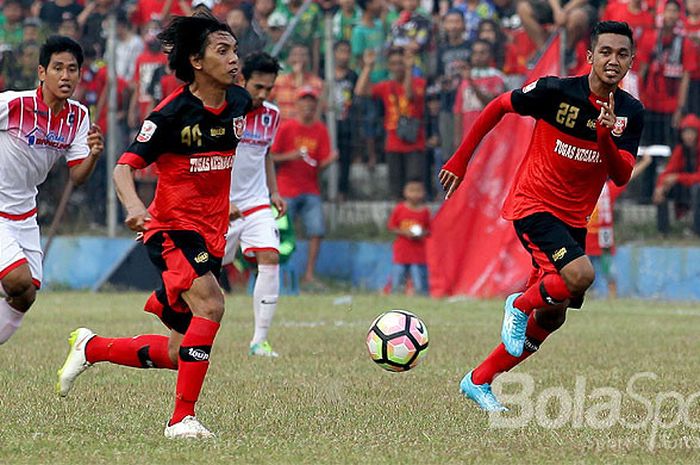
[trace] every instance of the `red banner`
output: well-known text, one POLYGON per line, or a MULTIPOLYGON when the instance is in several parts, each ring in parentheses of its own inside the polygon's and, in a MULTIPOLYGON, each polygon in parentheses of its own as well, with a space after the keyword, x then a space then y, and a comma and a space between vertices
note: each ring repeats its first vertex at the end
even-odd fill
MULTIPOLYGON (((525 118, 512 113, 506 115, 502 120, 486 137, 471 160, 465 179, 450 200, 444 203, 431 225, 431 235, 427 243, 431 296, 438 297, 457 295, 465 295, 473 297, 489 297, 502 296, 523 288, 531 268, 531 259, 516 236, 511 222, 501 218, 502 206, 528 148, 535 122, 532 118, 525 118)), ((540 77, 548 75, 559 75, 560 67, 559 40, 557 36, 552 42, 526 80, 531 82, 540 77)))

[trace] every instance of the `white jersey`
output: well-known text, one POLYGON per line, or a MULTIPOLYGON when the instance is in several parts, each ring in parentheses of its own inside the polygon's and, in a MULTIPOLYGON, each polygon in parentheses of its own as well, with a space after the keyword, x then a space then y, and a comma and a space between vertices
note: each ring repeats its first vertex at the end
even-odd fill
POLYGON ((244 133, 238 144, 232 170, 230 200, 243 212, 263 205, 268 206, 270 202, 265 169, 267 154, 278 129, 280 121, 280 113, 278 107, 268 102, 264 102, 261 106, 246 115, 246 125, 244 133))
POLYGON ((76 101, 68 100, 60 114, 53 114, 42 98, 41 88, 33 90, 17 92, 9 91, 0 93, 0 216, 11 219, 22 219, 36 214, 36 202, 37 186, 43 183, 55 162, 63 156, 71 167, 79 163, 89 155, 87 136, 90 126, 87 108, 76 101))

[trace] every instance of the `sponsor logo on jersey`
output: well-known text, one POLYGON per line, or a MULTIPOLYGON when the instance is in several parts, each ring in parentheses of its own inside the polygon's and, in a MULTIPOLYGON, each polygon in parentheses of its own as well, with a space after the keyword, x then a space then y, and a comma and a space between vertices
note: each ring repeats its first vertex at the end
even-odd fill
POLYGON ((589 163, 601 163, 600 155, 598 151, 579 147, 569 144, 557 139, 554 150, 557 154, 575 161, 579 161, 589 163))
POLYGON ((74 124, 75 120, 75 114, 71 112, 68 116, 67 118, 67 122, 68 126, 72 126, 74 124))
POLYGON ((627 117, 621 117, 617 116, 615 121, 612 131, 611 130, 613 136, 619 137, 622 135, 627 125, 627 117))
POLYGON ((233 128, 235 137, 240 140, 243 136, 246 126, 246 120, 245 116, 240 116, 233 119, 233 128))
POLYGON ((208 260, 209 256, 207 252, 200 252, 194 259, 195 262, 199 264, 206 262, 208 260))
POLYGON ((552 260, 554 261, 558 261, 562 259, 566 254, 568 250, 564 247, 562 247, 554 252, 552 255, 552 260))
POLYGON ((138 135, 137 136, 136 140, 141 143, 147 142, 151 139, 157 128, 157 125, 153 122, 149 120, 144 120, 142 126, 138 135))
POLYGON ((272 124, 272 116, 268 114, 264 114, 261 119, 262 125, 265 127, 270 127, 272 124))
POLYGON ((223 170, 228 170, 232 169, 234 157, 232 156, 222 156, 214 155, 216 156, 202 157, 196 157, 190 158, 190 172, 193 173, 205 172, 223 170))
POLYGON ((225 135, 226 130, 222 127, 218 127, 214 128, 211 128, 210 133, 212 137, 219 137, 225 135))
POLYGON ((534 89, 537 85, 538 80, 535 81, 529 84, 522 88, 522 92, 525 93, 527 93, 534 89))
POLYGON ((60 135, 52 131, 44 135, 42 131, 36 127, 26 134, 27 142, 28 146, 46 146, 58 149, 66 149, 71 145, 66 142, 65 136, 60 135))
POLYGON ((596 120, 594 119, 588 119, 588 120, 586 124, 587 128, 591 129, 592 130, 596 130, 596 120))

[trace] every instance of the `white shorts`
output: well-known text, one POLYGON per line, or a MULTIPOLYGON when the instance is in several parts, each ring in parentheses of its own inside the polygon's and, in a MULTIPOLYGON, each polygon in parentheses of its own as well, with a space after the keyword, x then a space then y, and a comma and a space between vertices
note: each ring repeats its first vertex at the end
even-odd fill
POLYGON ((254 212, 249 215, 231 222, 229 228, 226 238, 226 245, 224 257, 222 262, 224 265, 233 263, 239 244, 241 248, 244 256, 247 260, 255 261, 255 253, 262 251, 273 251, 279 253, 279 231, 271 208, 266 208, 254 212))
POLYGON ((42 261, 43 257, 40 240, 40 231, 37 222, 36 215, 26 219, 17 221, 0 217, 0 280, 5 277, 8 273, 24 263, 29 264, 32 280, 36 287, 40 288, 43 275, 42 261))

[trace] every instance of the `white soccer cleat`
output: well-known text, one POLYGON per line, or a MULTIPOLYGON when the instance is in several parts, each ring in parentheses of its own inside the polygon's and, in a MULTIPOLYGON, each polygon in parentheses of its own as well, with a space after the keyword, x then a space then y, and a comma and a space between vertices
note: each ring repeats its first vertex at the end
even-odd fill
POLYGON ((208 439, 215 438, 215 435, 205 427, 193 416, 188 415, 179 422, 175 424, 166 427, 164 433, 165 437, 169 439, 208 439))
POLYGON ((92 365, 86 361, 85 349, 87 342, 96 335, 88 328, 79 328, 71 333, 68 340, 70 347, 68 355, 64 364, 58 371, 58 381, 56 385, 56 391, 61 397, 65 397, 71 389, 76 378, 83 372, 92 365))

